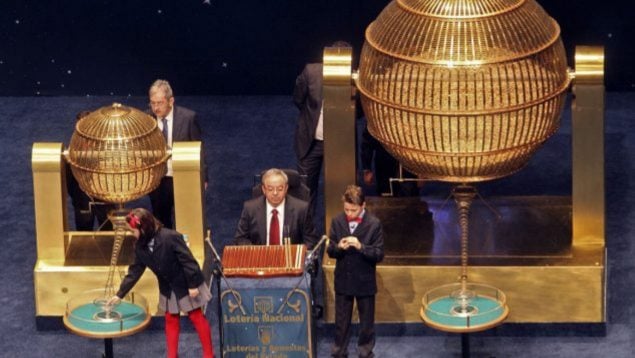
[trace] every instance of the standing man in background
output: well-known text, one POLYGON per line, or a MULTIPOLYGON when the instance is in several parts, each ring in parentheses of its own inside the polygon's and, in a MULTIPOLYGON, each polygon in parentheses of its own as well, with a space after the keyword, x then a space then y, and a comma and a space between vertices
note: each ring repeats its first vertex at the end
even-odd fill
MULTIPOLYGON (((323 163, 324 148, 323 143, 324 138, 323 129, 323 95, 322 91, 323 75, 323 63, 307 63, 301 74, 296 78, 293 99, 294 103, 300 111, 295 131, 294 148, 296 154, 298 173, 307 176, 307 184, 310 190, 310 196, 309 207, 312 215, 315 211, 320 174, 323 163)), ((335 47, 352 47, 349 43, 342 41, 337 41, 330 46, 335 47)))
MULTIPOLYGON (((151 86, 149 90, 150 108, 166 141, 168 148, 172 148, 172 143, 178 141, 202 141, 201 129, 196 117, 196 113, 189 109, 174 105, 175 101, 172 89, 168 81, 160 79, 158 79, 151 86)), ((174 193, 172 159, 169 159, 167 163, 167 173, 162 179, 158 188, 149 194, 154 215, 167 228, 174 229, 173 213, 174 205, 174 193)), ((205 187, 207 187, 207 172, 204 158, 204 154, 201 166, 205 183, 205 187)))

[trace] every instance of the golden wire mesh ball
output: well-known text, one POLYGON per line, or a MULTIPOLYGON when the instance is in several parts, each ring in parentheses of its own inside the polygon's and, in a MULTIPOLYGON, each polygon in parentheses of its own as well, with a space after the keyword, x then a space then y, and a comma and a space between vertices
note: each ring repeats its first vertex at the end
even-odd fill
POLYGON ((557 23, 533 0, 395 0, 388 5, 366 31, 366 39, 360 59, 358 86, 371 134, 410 171, 430 179, 464 183, 488 180, 510 175, 523 167, 537 148, 557 130, 569 82, 565 53, 557 23))
POLYGON ((159 184, 167 169, 166 163, 168 156, 166 142, 154 119, 142 111, 115 103, 111 106, 103 107, 92 112, 77 123, 70 144, 67 157, 74 176, 84 192, 103 201, 122 204, 140 197, 154 190, 159 184))

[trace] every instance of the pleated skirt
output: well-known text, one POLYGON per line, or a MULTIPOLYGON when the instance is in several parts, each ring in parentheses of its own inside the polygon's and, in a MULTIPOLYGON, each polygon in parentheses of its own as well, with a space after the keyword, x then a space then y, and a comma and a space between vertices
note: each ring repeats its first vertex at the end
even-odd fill
POLYGON ((168 312, 174 314, 182 312, 186 313, 195 309, 203 307, 211 300, 212 296, 209 288, 205 282, 198 287, 199 291, 199 295, 197 297, 193 298, 188 295, 184 296, 179 300, 172 290, 170 297, 160 294, 158 307, 160 312, 168 312))

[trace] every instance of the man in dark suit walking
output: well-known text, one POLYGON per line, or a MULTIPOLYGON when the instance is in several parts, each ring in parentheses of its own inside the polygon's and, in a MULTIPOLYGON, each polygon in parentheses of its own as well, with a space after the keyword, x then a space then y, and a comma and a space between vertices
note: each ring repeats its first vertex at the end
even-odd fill
POLYGON ((283 238, 289 237, 293 244, 306 244, 308 249, 312 249, 317 242, 317 236, 311 215, 306 202, 287 195, 288 187, 288 176, 280 169, 273 168, 266 171, 262 176, 262 191, 264 195, 245 202, 243 208, 234 237, 234 243, 240 245, 283 245, 283 238))
MULTIPOLYGON (((159 79, 151 85, 149 90, 150 108, 157 121, 159 128, 162 132, 169 148, 171 148, 173 142, 180 141, 202 141, 201 129, 196 117, 196 113, 189 109, 179 106, 175 106, 175 101, 172 89, 168 81, 159 79)), ((173 215, 174 203, 174 194, 172 160, 170 158, 167 163, 167 173, 162 179, 159 187, 149 194, 153 210, 154 216, 162 222, 164 227, 174 229, 173 215)), ((207 187, 207 173, 205 159, 201 164, 205 185, 207 187)))
POLYGON ((331 352, 333 357, 348 357, 347 349, 350 336, 350 327, 354 300, 357 304, 360 325, 358 341, 359 357, 374 357, 373 350, 375 343, 374 314, 375 306, 375 295, 377 291, 376 278, 376 265, 384 258, 384 243, 381 223, 377 217, 365 210, 365 199, 361 188, 350 184, 343 195, 344 212, 332 218, 329 237, 330 241, 327 247, 329 257, 336 259, 334 283, 335 289, 336 330, 335 339, 331 352))
MULTIPOLYGON (((323 63, 308 63, 296 79, 293 94, 293 101, 300 111, 295 131, 294 150, 296 155, 298 172, 307 176, 307 184, 310 190, 310 209, 312 214, 315 212, 319 180, 322 166, 324 149, 323 144, 324 137, 323 132, 323 95, 322 91, 323 75, 323 63)), ((352 47, 348 42, 338 41, 330 46, 335 47, 352 47)))

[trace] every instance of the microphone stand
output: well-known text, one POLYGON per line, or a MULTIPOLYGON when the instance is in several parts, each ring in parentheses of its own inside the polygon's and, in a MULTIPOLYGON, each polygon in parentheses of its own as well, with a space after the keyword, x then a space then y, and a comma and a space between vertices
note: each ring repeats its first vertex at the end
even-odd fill
MULTIPOLYGON (((313 313, 313 307, 315 299, 313 294, 315 282, 311 281, 309 287, 311 295, 311 307, 307 307, 308 310, 307 315, 312 328, 308 338, 312 343, 312 352, 313 356, 317 356, 317 350, 316 323, 317 319, 314 320, 313 313)), ((321 251, 321 246, 330 239, 327 235, 323 235, 320 240, 315 246, 307 255, 305 259, 305 270, 310 276, 314 276, 310 271, 312 267, 314 271, 319 270, 319 267, 314 267, 316 257, 321 251)), ((280 313, 289 300, 291 296, 298 289, 299 285, 302 281, 302 277, 296 284, 296 285, 287 295, 284 302, 278 311, 280 313)), ((306 276, 304 275, 304 279, 306 280, 306 276)))
POLYGON ((213 260, 212 275, 210 279, 210 288, 214 280, 216 281, 217 295, 217 313, 219 325, 220 353, 221 358, 224 356, 224 332, 222 322, 222 313, 221 290, 221 279, 223 280, 236 301, 242 313, 246 314, 240 299, 239 300, 235 293, 236 291, 232 288, 224 274, 221 258, 211 242, 211 232, 209 229, 205 240, 211 251, 213 260))
POLYGON ((308 265, 314 258, 314 257, 319 250, 320 248, 329 238, 327 235, 323 235, 320 240, 314 248, 307 255, 305 259, 305 267, 308 267, 308 265))
MULTIPOLYGON (((316 252, 318 252, 321 246, 329 239, 327 235, 323 235, 321 239, 318 243, 307 255, 305 259, 305 270, 308 270, 314 258, 316 252)), ((284 301, 278 310, 278 313, 281 313, 282 309, 288 302, 292 294, 296 291, 300 284, 305 278, 303 274, 302 277, 297 282, 293 289, 289 291, 284 301)), ((309 316, 310 314, 312 312, 309 312, 309 316)))

